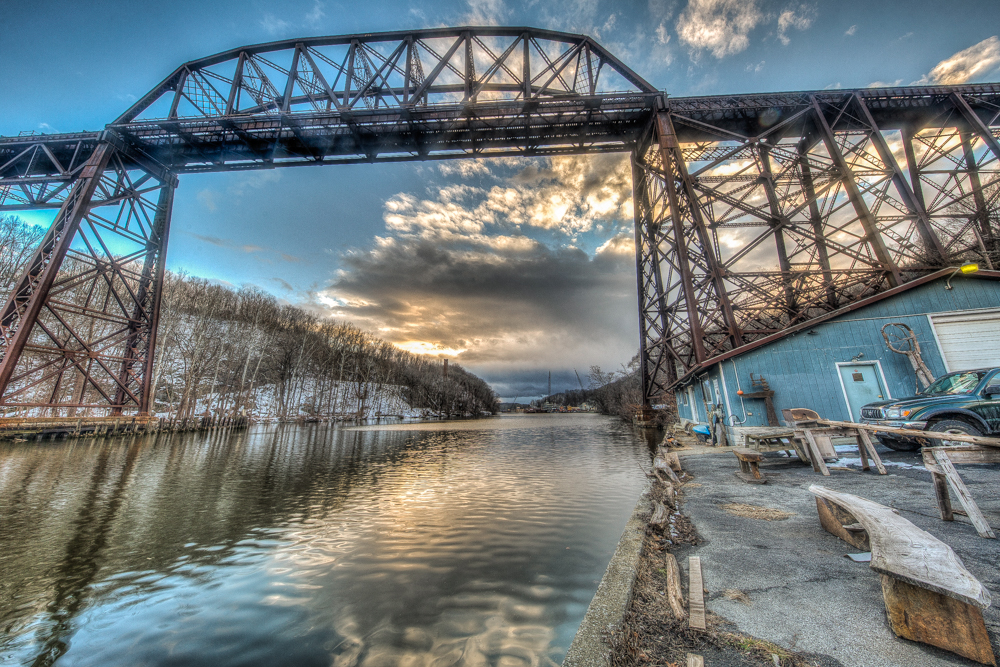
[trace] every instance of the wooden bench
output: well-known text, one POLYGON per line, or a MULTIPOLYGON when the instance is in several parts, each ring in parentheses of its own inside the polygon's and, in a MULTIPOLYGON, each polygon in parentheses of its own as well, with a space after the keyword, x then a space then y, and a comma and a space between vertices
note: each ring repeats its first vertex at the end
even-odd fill
POLYGON ((981 663, 995 666, 996 662, 981 612, 991 604, 990 594, 968 570, 950 547, 900 516, 896 510, 854 495, 837 492, 818 485, 811 485, 808 490, 815 495, 821 523, 826 530, 859 549, 871 551, 871 568, 882 574, 882 590, 890 627, 900 637, 933 645, 981 663))
POLYGON ((763 459, 763 455, 759 452, 746 448, 734 448, 732 451, 739 461, 741 470, 735 473, 739 478, 746 482, 750 483, 765 484, 766 480, 759 470, 759 464, 763 459))

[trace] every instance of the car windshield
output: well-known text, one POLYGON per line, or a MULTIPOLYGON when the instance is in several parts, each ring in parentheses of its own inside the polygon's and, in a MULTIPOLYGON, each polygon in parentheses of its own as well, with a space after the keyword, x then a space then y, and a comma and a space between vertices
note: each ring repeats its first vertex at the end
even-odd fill
POLYGON ((986 374, 986 371, 965 371, 951 374, 943 376, 935 381, 922 392, 924 394, 936 395, 953 394, 965 394, 970 393, 975 389, 986 374))

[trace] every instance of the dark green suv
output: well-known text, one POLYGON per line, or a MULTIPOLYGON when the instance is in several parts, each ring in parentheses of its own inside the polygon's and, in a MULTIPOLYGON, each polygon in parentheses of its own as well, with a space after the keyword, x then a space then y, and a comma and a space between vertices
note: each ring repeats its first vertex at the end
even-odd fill
MULTIPOLYGON (((956 372, 941 376, 917 396, 870 403, 861 408, 861 423, 947 433, 960 433, 972 435, 1000 435, 1000 367, 956 372)), ((893 449, 907 451, 918 449, 920 445, 914 440, 876 432, 879 442, 893 449)))

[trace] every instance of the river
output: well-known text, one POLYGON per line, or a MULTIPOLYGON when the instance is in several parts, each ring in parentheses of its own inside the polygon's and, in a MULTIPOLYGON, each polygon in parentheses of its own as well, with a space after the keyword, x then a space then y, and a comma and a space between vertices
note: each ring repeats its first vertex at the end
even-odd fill
POLYGON ((549 667, 561 663, 645 481, 641 468, 650 466, 650 450, 642 435, 620 422, 597 414, 508 416, 469 421, 357 426, 261 426, 239 431, 0 444, 0 663, 22 665, 239 665, 468 667, 549 667))

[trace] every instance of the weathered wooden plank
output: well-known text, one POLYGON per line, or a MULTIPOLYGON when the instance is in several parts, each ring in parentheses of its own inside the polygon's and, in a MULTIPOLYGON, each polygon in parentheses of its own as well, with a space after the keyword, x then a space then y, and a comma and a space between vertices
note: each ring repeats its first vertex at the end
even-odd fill
POLYGON ((821 455, 824 459, 829 458, 838 458, 837 453, 832 443, 832 438, 830 434, 819 432, 815 430, 811 430, 811 432, 821 455))
POLYGON ((672 553, 667 553, 665 557, 665 567, 667 582, 666 596, 672 612, 677 619, 682 620, 687 618, 678 564, 675 557, 672 553))
POLYGON ((861 462, 863 471, 871 470, 866 452, 866 448, 860 436, 860 431, 858 431, 855 436, 858 448, 860 462, 861 462))
POLYGON ((693 556, 689 558, 689 611, 690 615, 689 622, 689 627, 702 630, 706 629, 706 622, 704 598, 704 585, 703 581, 700 557, 693 556))
POLYGON ((851 494, 840 493, 819 485, 811 485, 808 491, 832 505, 838 506, 863 526, 868 536, 872 554, 871 568, 877 571, 984 609, 990 605, 990 594, 968 570, 950 547, 897 514, 893 509, 851 494))
POLYGON ((825 476, 829 476, 830 474, 823 457, 813 436, 809 429, 803 429, 803 433, 810 460, 814 471, 819 472, 825 476))
POLYGON ((946 478, 944 474, 932 471, 932 478, 935 490, 936 500, 941 518, 946 521, 954 521, 954 513, 952 507, 946 478))
POLYGON ((982 514, 957 471, 946 453, 936 448, 932 453, 935 463, 947 480, 949 484, 976 530, 981 537, 992 539, 997 539, 987 521, 982 514))
POLYGON ((895 634, 906 639, 930 644, 984 664, 996 666, 996 662, 981 610, 975 606, 910 583, 882 574, 882 587, 888 620, 895 634))
POLYGON ((863 449, 866 449, 874 462, 880 475, 886 475, 887 472, 873 442, 867 432, 860 429, 856 431, 861 441, 863 449))
POLYGON ((933 452, 938 451, 945 452, 952 463, 956 465, 970 463, 975 464, 1000 462, 1000 450, 976 445, 966 445, 951 447, 926 447, 921 450, 924 464, 929 469, 936 465, 933 460, 933 452))
POLYGON ((704 667, 705 664, 703 656, 697 654, 687 653, 687 667, 704 667))
POLYGON ((742 461, 752 462, 758 462, 763 460, 762 454, 749 448, 733 448, 732 452, 736 457, 742 461))
POLYGON ((817 495, 816 499, 817 509, 821 524, 825 530, 862 551, 872 551, 867 531, 853 529, 858 524, 856 518, 840 506, 817 495), (848 525, 852 527, 852 530, 847 530, 848 525))
POLYGON ((962 434, 948 434, 926 431, 848 422, 821 419, 817 422, 826 425, 843 427, 890 433, 928 440, 933 439, 972 443, 992 447, 1000 447, 1000 438, 995 438, 962 434))

